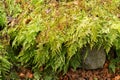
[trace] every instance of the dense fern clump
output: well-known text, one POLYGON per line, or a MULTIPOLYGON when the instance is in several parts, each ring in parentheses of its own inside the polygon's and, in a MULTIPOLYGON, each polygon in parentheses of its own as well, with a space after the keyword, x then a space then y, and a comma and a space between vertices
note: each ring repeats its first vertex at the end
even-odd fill
POLYGON ((0 31, 3 30, 3 29, 6 25, 6 12, 5 14, 4 9, 0 0, 0 6, 1 4, 0 9, 0 31))
POLYGON ((9 74, 10 69, 12 65, 12 64, 8 59, 8 55, 7 57, 8 54, 7 53, 1 44, 0 45, 0 79, 6 79, 8 74, 9 74))
POLYGON ((11 44, 14 49, 14 50, 18 50, 18 59, 21 63, 22 65, 27 66, 32 66, 33 69, 36 73, 36 69, 37 71, 41 71, 40 68, 42 67, 44 73, 46 70, 57 73, 62 71, 66 72, 71 65, 74 69, 75 69, 79 67, 81 63, 80 57, 81 59, 80 51, 79 51, 83 46, 87 46, 89 44, 91 48, 96 45, 99 49, 102 45, 106 52, 107 53, 108 53, 111 47, 115 46, 118 52, 118 55, 120 55, 119 51, 120 49, 119 45, 120 37, 120 20, 118 16, 120 11, 119 6, 120 8, 120 1, 118 0, 114 0, 108 1, 110 0, 103 1, 99 0, 93 1, 95 0, 69 1, 70 2, 64 1, 51 1, 47 2, 43 0, 29 0, 31 1, 20 0, 19 2, 14 2, 14 0, 9 0, 9 3, 6 2, 7 6, 8 5, 7 9, 9 13, 6 14, 10 15, 14 19, 9 25, 6 29, 11 39, 11 44), (14 4, 14 5, 10 5, 10 3, 14 4), (15 3, 19 4, 15 6, 15 3))
MULTIPOLYGON (((5 48, 5 46, 9 45, 9 40, 7 35, 5 31, 3 30, 6 26, 6 21, 7 23, 6 19, 6 15, 4 11, 2 6, 0 6, 0 79, 2 79, 2 80, 7 78, 7 76, 9 72, 11 65, 12 65, 8 59, 8 55, 7 57, 8 54, 5 48)), ((1 3, 0 2, 0 4, 1 4, 1 3)))

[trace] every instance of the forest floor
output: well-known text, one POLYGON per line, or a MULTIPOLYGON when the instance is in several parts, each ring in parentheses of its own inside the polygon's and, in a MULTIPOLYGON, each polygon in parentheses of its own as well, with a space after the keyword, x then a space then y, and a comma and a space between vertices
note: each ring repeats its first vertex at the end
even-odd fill
POLYGON ((116 73, 114 73, 110 72, 108 65, 108 63, 106 62, 103 69, 89 70, 79 69, 75 71, 71 69, 70 69, 66 75, 60 78, 60 80, 120 80, 120 69, 116 69, 116 73))
MULTIPOLYGON (((71 69, 63 76, 59 75, 59 80, 120 80, 120 69, 116 69, 116 72, 115 73, 111 72, 110 73, 109 67, 109 63, 107 60, 106 63, 105 63, 103 68, 101 69, 92 70, 78 69, 75 71, 72 69, 71 69)), ((25 79, 26 78, 33 79, 34 78, 33 74, 30 70, 22 68, 20 72, 18 73, 20 78, 21 78, 21 80, 25 79)))

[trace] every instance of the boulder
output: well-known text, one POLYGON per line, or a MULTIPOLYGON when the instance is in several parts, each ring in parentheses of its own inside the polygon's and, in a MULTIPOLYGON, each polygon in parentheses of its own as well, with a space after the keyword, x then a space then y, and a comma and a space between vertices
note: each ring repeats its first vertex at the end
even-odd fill
POLYGON ((85 47, 82 51, 83 60, 82 58, 83 66, 83 68, 86 69, 94 69, 103 68, 103 66, 105 62, 106 58, 106 54, 103 48, 97 49, 99 48, 94 48, 90 49, 88 46, 86 49, 85 47))

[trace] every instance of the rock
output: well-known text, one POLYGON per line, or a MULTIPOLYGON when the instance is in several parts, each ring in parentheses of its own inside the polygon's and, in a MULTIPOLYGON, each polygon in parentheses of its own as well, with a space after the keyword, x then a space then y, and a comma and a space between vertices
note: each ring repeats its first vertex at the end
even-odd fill
POLYGON ((82 59, 83 64, 83 68, 86 69, 94 69, 103 68, 103 66, 105 62, 106 58, 106 54, 103 48, 97 49, 98 48, 93 48, 92 51, 89 47, 82 50, 83 61, 82 59), (83 52, 83 50, 84 50, 84 51, 83 52))

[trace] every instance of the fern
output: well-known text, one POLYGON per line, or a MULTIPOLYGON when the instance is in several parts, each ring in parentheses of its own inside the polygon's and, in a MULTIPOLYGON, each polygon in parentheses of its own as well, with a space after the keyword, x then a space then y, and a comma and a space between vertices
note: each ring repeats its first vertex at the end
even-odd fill
MULTIPOLYGON (((112 2, 116 2, 111 4, 110 6, 111 2, 109 2, 106 5, 104 2, 89 0, 90 1, 85 0, 80 2, 77 4, 70 2, 58 2, 59 6, 57 8, 55 3, 47 2, 50 4, 48 4, 42 0, 38 1, 38 0, 33 1, 33 0, 27 2, 23 0, 24 1, 20 3, 27 4, 23 6, 23 10, 18 14, 19 23, 13 27, 8 28, 8 33, 12 39, 12 47, 16 49, 20 48, 19 54, 18 57, 20 61, 24 66, 28 66, 32 65, 33 69, 33 70, 37 70, 41 67, 45 67, 43 71, 50 70, 53 72, 58 72, 62 71, 66 72, 69 68, 71 65, 75 69, 82 63, 77 59, 80 58, 79 54, 77 53, 83 46, 87 46, 89 44, 92 49, 93 46, 97 46, 98 48, 102 46, 106 51, 108 53, 111 46, 115 45, 119 50, 118 43, 119 45, 119 40, 120 26, 118 17, 115 15, 120 11, 116 8, 119 4, 119 0, 114 1, 114 0, 112 2), (27 3, 29 3, 29 7, 28 5, 27 3), (77 64, 72 64, 75 63, 77 64)), ((14 14, 16 14, 13 9, 14 14)))
POLYGON ((7 53, 2 45, 0 45, 0 66, 1 64, 0 71, 0 75, 1 73, 0 79, 6 79, 6 78, 9 73, 9 71, 12 65, 9 61, 8 58, 7 53))
POLYGON ((2 2, 1 0, 0 2, 0 6, 1 4, 0 9, 0 30, 1 30, 5 27, 7 22, 6 15, 6 14, 3 7, 2 2))

